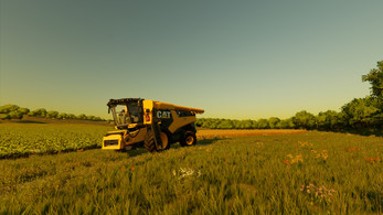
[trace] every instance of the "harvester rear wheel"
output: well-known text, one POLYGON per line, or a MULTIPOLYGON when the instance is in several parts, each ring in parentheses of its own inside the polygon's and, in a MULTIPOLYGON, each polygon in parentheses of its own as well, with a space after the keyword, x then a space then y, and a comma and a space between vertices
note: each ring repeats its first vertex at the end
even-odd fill
POLYGON ((180 141, 180 145, 183 146, 191 146, 196 144, 197 140, 195 132, 191 131, 186 131, 183 138, 180 141))

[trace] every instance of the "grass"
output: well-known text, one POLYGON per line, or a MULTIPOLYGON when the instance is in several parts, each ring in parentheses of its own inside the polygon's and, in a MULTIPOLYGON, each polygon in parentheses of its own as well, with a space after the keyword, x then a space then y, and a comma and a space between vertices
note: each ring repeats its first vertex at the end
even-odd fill
POLYGON ((0 160, 0 213, 7 214, 35 213, 40 214, 80 214, 207 214, 321 214, 325 213, 342 214, 364 214, 383 213, 383 142, 381 137, 367 137, 345 134, 317 132, 246 137, 238 137, 230 139, 207 139, 200 141, 198 146, 183 148, 175 144, 170 150, 160 153, 150 154, 141 149, 130 151, 123 153, 98 149, 50 155, 32 155, 28 158, 12 160, 6 159, 0 160))

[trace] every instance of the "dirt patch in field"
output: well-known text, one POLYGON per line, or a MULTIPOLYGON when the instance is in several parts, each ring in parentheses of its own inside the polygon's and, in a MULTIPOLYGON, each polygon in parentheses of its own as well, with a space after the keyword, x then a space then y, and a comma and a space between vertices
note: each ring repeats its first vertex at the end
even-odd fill
POLYGON ((239 130, 231 129, 227 130, 213 129, 202 129, 197 131, 197 137, 200 139, 222 138, 238 137, 253 136, 258 136, 263 135, 261 136, 276 135, 295 134, 308 132, 305 130, 281 129, 270 129, 260 130, 256 129, 246 130, 239 130))

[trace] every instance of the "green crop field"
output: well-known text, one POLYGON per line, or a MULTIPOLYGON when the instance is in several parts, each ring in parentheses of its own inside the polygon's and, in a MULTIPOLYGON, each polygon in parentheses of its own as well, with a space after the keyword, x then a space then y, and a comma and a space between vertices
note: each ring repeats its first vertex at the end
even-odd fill
POLYGON ((292 133, 220 139, 218 138, 201 140, 196 146, 183 148, 177 144, 167 151, 151 154, 142 149, 125 152, 104 151, 98 148, 103 135, 111 126, 71 124, 32 124, 0 123, 0 152, 3 159, 0 160, 0 214, 144 214, 316 214, 370 214, 383 213, 383 137, 369 137, 347 134, 318 132, 292 133), (24 158, 10 159, 19 155, 30 155, 24 158), (95 148, 90 150, 78 150, 95 148))
POLYGON ((102 137, 111 126, 92 124, 78 124, 74 123, 70 124, 62 123, 55 123, 51 124, 47 123, 38 124, 30 123, 0 123, 0 158, 11 158, 27 156, 31 154, 36 154, 53 153, 101 147, 102 137))

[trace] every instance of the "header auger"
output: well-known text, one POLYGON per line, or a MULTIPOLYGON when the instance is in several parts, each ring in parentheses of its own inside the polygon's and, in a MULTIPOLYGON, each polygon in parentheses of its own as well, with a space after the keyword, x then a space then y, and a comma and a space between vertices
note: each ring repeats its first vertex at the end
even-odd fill
POLYGON ((102 149, 122 150, 130 147, 143 145, 150 152, 165 150, 169 148, 172 143, 179 142, 181 146, 190 146, 196 144, 196 129, 194 124, 196 120, 195 114, 201 114, 205 111, 202 109, 187 107, 156 101, 137 98, 124 98, 120 99, 110 99, 107 104, 108 108, 108 112, 112 114, 114 121, 116 130, 108 132, 103 138, 102 149))

